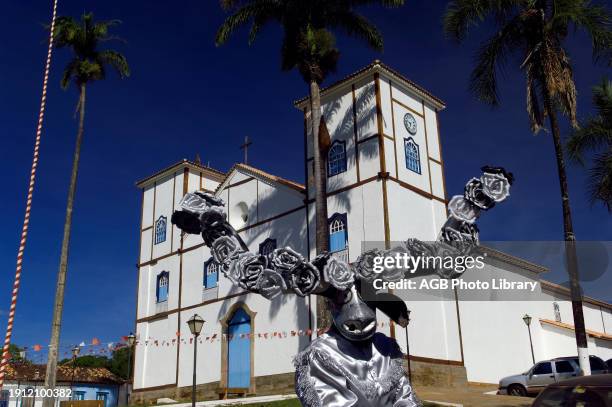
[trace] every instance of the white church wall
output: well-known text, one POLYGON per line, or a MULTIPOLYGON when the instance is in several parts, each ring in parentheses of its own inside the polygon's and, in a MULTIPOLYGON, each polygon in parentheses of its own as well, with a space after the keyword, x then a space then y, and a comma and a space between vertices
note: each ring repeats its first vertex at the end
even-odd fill
MULTIPOLYGON (((361 199, 363 208, 360 220, 358 212, 356 222, 363 221, 363 235, 360 240, 364 241, 385 242, 384 223, 383 208, 382 185, 382 181, 374 181, 362 185, 357 192, 357 196, 361 199)), ((391 184, 387 182, 387 187, 391 184)), ((353 254, 350 255, 352 259, 353 254)))
POLYGON ((359 141, 378 133, 376 113, 376 96, 374 78, 373 76, 362 79, 362 80, 355 83, 355 89, 357 125, 357 137, 359 141))
POLYGON ((447 212, 446 205, 442 202, 436 200, 432 200, 432 210, 434 226, 434 230, 436 239, 441 229, 447 218, 447 212))
POLYGON ((275 186, 257 180, 257 218, 259 222, 267 220, 284 213, 295 209, 304 205, 303 200, 305 196, 298 192, 287 187, 275 186))
MULTIPOLYGON (((421 99, 416 97, 413 93, 402 86, 396 81, 391 83, 392 88, 391 89, 394 101, 394 106, 398 102, 406 106, 414 112, 421 112, 418 114, 422 114, 422 104, 421 99)), ((400 117, 396 114, 394 114, 395 119, 396 129, 398 124, 401 124, 403 127, 403 113, 400 117)))
POLYGON ((188 176, 188 181, 187 190, 191 192, 195 191, 199 191, 201 189, 202 179, 201 172, 195 171, 191 169, 189 169, 188 176))
MULTIPOLYGON (((228 222, 237 230, 247 227, 257 222, 257 183, 254 179, 233 187, 229 188, 228 200, 226 202, 226 207, 228 218, 228 222)), ((241 182, 237 179, 231 178, 230 184, 241 182)), ((245 174, 236 173, 237 178, 242 178, 245 174)))
POLYGON ((140 373, 142 379, 139 383, 135 383, 135 388, 160 386, 175 383, 176 377, 176 372, 177 350, 176 346, 168 346, 162 345, 162 339, 169 340, 176 336, 171 334, 176 332, 177 324, 177 313, 173 313, 161 319, 148 322, 144 324, 138 324, 138 334, 141 341, 149 340, 148 346, 139 346, 142 350, 142 361, 146 361, 141 367, 140 363, 136 365, 136 373, 140 373), (156 346, 154 340, 158 340, 156 346))
POLYGON ((253 253, 259 253, 259 244, 269 238, 275 239, 278 248, 289 246, 300 253, 307 254, 306 237, 305 214, 305 208, 300 210, 290 213, 258 226, 250 228, 240 233, 241 237, 253 253))
POLYGON ((438 161, 442 161, 439 140, 437 117, 436 111, 426 103, 423 103, 425 122, 424 126, 425 126, 427 137, 427 143, 428 147, 429 157, 434 159, 438 161))
MULTIPOLYGON (((180 201, 184 195, 184 181, 183 183, 184 175, 184 170, 179 170, 174 173, 175 180, 174 183, 174 209, 177 208, 180 201)), ((181 244, 181 230, 173 224, 171 236, 172 240, 172 250, 175 251, 179 249, 181 244)), ((186 235, 184 239, 184 248, 189 247, 196 243, 194 238, 186 235)))
POLYGON ((441 165, 435 162, 430 160, 429 163, 429 167, 431 175, 431 181, 432 189, 431 193, 435 196, 444 199, 444 187, 443 174, 443 170, 441 165))
POLYGON ((379 85, 382 117, 383 121, 382 126, 383 134, 390 136, 394 135, 393 134, 393 125, 392 127, 393 120, 391 108, 391 89, 389 80, 385 76, 380 76, 378 81, 379 85))
POLYGON ((436 224, 432 216, 432 200, 422 196, 394 182, 388 182, 387 187, 389 199, 388 200, 390 227, 390 233, 391 241, 404 241, 409 238, 415 238, 427 241, 435 240, 437 233, 436 224))
POLYGON ((137 319, 143 318, 147 316, 149 311, 149 304, 151 300, 151 294, 155 292, 150 290, 149 282, 151 271, 151 266, 144 266, 140 267, 138 275, 138 286, 139 288, 137 302, 137 319))
POLYGON ((186 343, 181 342, 179 350, 179 372, 177 385, 180 387, 191 386, 192 382, 194 344, 191 342, 192 336, 186 323, 194 314, 197 314, 205 320, 198 344, 196 367, 197 365, 196 378, 198 384, 220 381, 221 369, 221 340, 205 340, 216 333, 218 338, 220 338, 221 330, 221 326, 218 321, 219 315, 219 305, 215 304, 208 305, 197 307, 181 312, 181 320, 183 324, 180 331, 181 337, 186 343))
POLYGON ((170 175, 161 179, 156 183, 155 190, 154 213, 154 222, 152 232, 155 236, 155 224, 163 215, 166 219, 166 239, 162 242, 153 245, 152 254, 153 259, 168 254, 171 249, 171 232, 170 221, 172 213, 173 205, 172 193, 174 184, 174 178, 170 175))
POLYGON ((376 176, 380 171, 380 166, 379 149, 378 138, 373 138, 360 143, 358 148, 359 160, 360 178, 363 180, 376 176))
MULTIPOLYGON (((528 332, 522 318, 526 313, 533 314, 533 302, 511 301, 463 301, 459 302, 464 355, 464 363, 466 367, 468 382, 497 383, 502 377, 523 372, 532 366, 532 362, 528 332)), ((543 347, 538 340, 538 325, 534 318, 532 325, 532 331, 534 350, 537 360, 544 358, 543 347)))
POLYGON ((393 140, 386 137, 383 138, 385 154, 385 159, 386 171, 393 177, 397 177, 399 169, 400 161, 397 160, 397 155, 396 146, 393 140))
MULTIPOLYGON (((210 258, 210 251, 205 245, 186 252, 182 254, 182 272, 181 303, 182 308, 192 306, 203 302, 203 289, 204 265, 210 258)), ((221 279, 221 274, 218 275, 221 279)))
MULTIPOLYGON (((454 302, 433 300, 434 301, 419 300, 419 301, 406 301, 407 308, 411 310, 410 321, 408 328, 410 355, 442 360, 461 361, 461 353, 459 343, 459 337, 454 302)), ((404 329, 396 325, 395 336, 402 350, 406 352, 406 338, 404 329)))
POLYGON ((153 202, 154 190, 155 186, 152 184, 144 189, 143 192, 142 215, 142 228, 153 227, 153 202))
POLYGON ((139 261, 142 263, 151 260, 152 244, 152 240, 153 236, 152 229, 148 229, 141 232, 140 247, 140 257, 139 261))

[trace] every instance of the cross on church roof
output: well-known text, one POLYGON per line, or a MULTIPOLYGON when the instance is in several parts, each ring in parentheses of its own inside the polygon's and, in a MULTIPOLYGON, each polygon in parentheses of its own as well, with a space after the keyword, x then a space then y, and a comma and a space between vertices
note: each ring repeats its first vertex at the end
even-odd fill
POLYGON ((249 140, 249 136, 245 136, 244 143, 239 148, 244 150, 244 164, 248 164, 248 147, 253 143, 249 140))

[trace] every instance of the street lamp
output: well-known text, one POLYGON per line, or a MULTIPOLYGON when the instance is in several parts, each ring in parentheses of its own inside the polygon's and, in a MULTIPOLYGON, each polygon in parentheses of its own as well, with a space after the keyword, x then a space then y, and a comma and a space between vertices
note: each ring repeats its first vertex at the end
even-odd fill
POLYGON ((529 335, 530 344, 532 359, 533 364, 535 364, 535 359, 533 347, 532 338, 530 327, 531 321, 532 321, 532 317, 530 315, 526 314, 522 318, 527 327, 529 335))
POLYGON ((198 315, 194 314, 187 322, 188 325, 191 332, 194 337, 194 345, 193 368, 193 372, 192 395, 192 407, 195 407, 196 401, 196 371, 197 349, 197 339, 200 334, 205 321, 198 315))
POLYGON ((409 343, 408 329, 408 325, 410 321, 410 315, 411 311, 407 308, 407 318, 405 328, 405 332, 407 356, 407 360, 408 372, 409 380, 412 384, 411 377, 411 364, 410 360, 409 343))
POLYGON ((135 335, 131 332, 126 338, 126 342, 128 347, 128 357, 127 376, 126 399, 126 406, 129 406, 130 390, 131 373, 132 355, 132 349, 135 342, 135 335))
POLYGON ((70 386, 71 391, 72 391, 76 367, 76 360, 80 352, 80 346, 76 346, 72 348, 72 374, 70 386))

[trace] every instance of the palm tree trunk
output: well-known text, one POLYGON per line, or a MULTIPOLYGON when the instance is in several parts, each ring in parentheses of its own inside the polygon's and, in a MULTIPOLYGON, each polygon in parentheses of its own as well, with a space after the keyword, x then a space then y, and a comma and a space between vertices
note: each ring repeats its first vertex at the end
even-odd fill
POLYGON ((561 193, 564 228, 565 253, 570 281, 570 291, 572 302, 573 316, 580 367, 584 375, 589 375, 591 374, 582 303, 582 291, 580 286, 576 247, 576 240, 574 232, 569 199, 569 195, 562 143, 556 112, 550 99, 549 95, 546 91, 544 99, 546 109, 548 113, 550 122, 555 151, 561 193))
MULTIPOLYGON (((311 117, 311 123, 313 142, 314 168, 315 206, 315 217, 316 251, 318 255, 329 250, 328 221, 326 189, 327 185, 326 173, 325 156, 322 152, 319 140, 319 128, 321 119, 320 93, 318 84, 315 80, 311 80, 310 85, 311 117)), ((316 319, 317 329, 327 328, 331 325, 331 321, 328 304, 325 298, 321 296, 316 296, 317 300, 317 304, 316 319)))
MULTIPOLYGON (((53 388, 56 384, 56 374, 58 355, 58 349, 60 336, 66 279, 73 210, 80 156, 81 145, 84 129, 84 123, 86 88, 84 83, 80 86, 79 109, 80 115, 69 188, 68 195, 64 228, 64 234, 61 249, 60 262, 57 281, 51 335, 45 379, 45 388, 53 388)), ((51 396, 44 399, 44 407, 52 407, 54 404, 54 400, 51 396)))

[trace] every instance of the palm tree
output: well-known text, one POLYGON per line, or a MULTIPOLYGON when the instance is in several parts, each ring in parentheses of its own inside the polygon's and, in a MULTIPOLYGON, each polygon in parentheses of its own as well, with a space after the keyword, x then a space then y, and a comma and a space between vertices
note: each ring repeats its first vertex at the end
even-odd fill
POLYGON ((526 104, 532 131, 536 134, 544 125, 544 120, 548 116, 554 147, 561 193, 564 233, 576 337, 581 369, 588 375, 590 371, 582 305, 582 297, 578 276, 574 234, 570 206, 565 164, 557 113, 560 112, 568 117, 572 125, 576 127, 576 93, 571 64, 567 53, 564 48, 564 40, 577 29, 584 29, 591 36, 594 58, 608 57, 612 44, 612 34, 609 29, 612 19, 605 7, 592 4, 586 0, 451 0, 444 18, 444 30, 452 39, 461 42, 472 28, 490 17, 496 28, 492 36, 483 43, 476 56, 476 65, 470 77, 470 89, 477 98, 491 105, 498 105, 497 73, 511 55, 519 56, 521 62, 518 68, 524 72, 526 77, 526 104))
MULTIPOLYGON (((61 17, 57 19, 54 35, 54 43, 57 48, 70 48, 74 56, 65 67, 61 81, 62 88, 67 89, 72 82, 79 91, 77 110, 79 114, 79 120, 68 195, 56 291, 49 352, 44 386, 51 387, 55 386, 59 339, 60 334, 67 269, 73 210, 80 156, 80 152, 84 129, 85 106, 86 100, 86 88, 88 84, 105 79, 107 67, 113 68, 121 78, 127 77, 130 73, 126 58, 118 52, 110 49, 100 50, 99 46, 101 42, 117 38, 109 35, 109 29, 120 22, 115 20, 95 22, 92 13, 82 15, 80 22, 70 17, 61 17)), ((45 398, 46 406, 53 406, 53 398, 45 398)))
POLYGON ((567 144, 567 148, 570 158, 580 164, 584 164, 583 156, 585 152, 590 151, 597 152, 593 159, 593 164, 589 171, 589 178, 588 189, 591 202, 600 201, 612 213, 612 81, 604 78, 600 85, 593 87, 593 102, 598 114, 581 123, 581 128, 573 132, 567 144))
MULTIPOLYGON (((320 86, 330 72, 334 72, 340 54, 335 45, 335 37, 330 29, 339 29, 351 36, 358 38, 377 51, 381 51, 383 47, 383 38, 378 29, 363 16, 354 11, 356 6, 371 4, 378 4, 388 7, 398 7, 404 5, 404 0, 249 0, 243 1, 231 0, 221 0, 222 6, 232 13, 219 28, 216 37, 216 45, 223 45, 237 28, 250 24, 249 44, 253 43, 260 29, 269 22, 277 22, 283 30, 281 53, 281 69, 287 71, 296 68, 305 82, 309 85, 310 105, 310 123, 313 140, 315 203, 316 244, 317 254, 329 251, 326 186, 326 158, 328 143, 320 138, 321 115, 320 86)), ((317 296, 317 327, 330 327, 329 315, 323 297, 317 296)))

